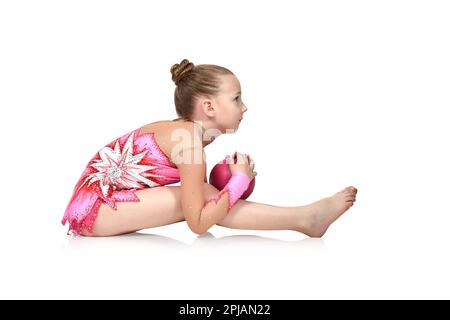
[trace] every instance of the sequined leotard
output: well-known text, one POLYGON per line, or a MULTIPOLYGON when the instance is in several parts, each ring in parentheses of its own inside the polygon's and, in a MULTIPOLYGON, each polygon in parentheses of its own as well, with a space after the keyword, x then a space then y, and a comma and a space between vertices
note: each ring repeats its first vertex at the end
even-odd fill
POLYGON ((145 188, 169 184, 180 181, 179 171, 159 147, 154 137, 154 132, 139 134, 141 127, 124 135, 108 144, 97 152, 95 156, 89 161, 84 171, 76 184, 71 198, 66 208, 62 222, 63 226, 69 220, 69 227, 68 234, 77 235, 84 230, 92 231, 97 214, 101 204, 106 202, 111 208, 116 209, 116 202, 140 202, 139 198, 135 195, 134 191, 145 188))

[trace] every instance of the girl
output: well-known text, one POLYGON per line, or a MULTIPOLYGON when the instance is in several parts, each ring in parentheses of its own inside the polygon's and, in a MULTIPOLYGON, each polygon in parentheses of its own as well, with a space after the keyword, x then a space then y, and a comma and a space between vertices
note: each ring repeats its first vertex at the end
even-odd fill
POLYGON ((254 171, 255 163, 249 155, 236 152, 233 157, 226 157, 232 176, 222 191, 207 183, 205 154, 204 150, 218 135, 235 131, 239 126, 247 109, 241 98, 240 82, 230 70, 216 65, 196 65, 185 59, 171 67, 172 79, 176 83, 175 96, 175 106, 179 118, 149 123, 116 139, 97 152, 87 165, 76 185, 62 220, 63 226, 69 220, 69 234, 89 236, 112 236, 165 225, 185 220, 192 231, 198 234, 204 233, 214 224, 237 229, 280 230, 295 230, 311 237, 321 237, 332 222, 352 206, 356 199, 357 189, 350 186, 328 197, 307 205, 291 207, 281 207, 239 199, 257 173, 254 171), (181 186, 165 186, 179 181, 181 186))

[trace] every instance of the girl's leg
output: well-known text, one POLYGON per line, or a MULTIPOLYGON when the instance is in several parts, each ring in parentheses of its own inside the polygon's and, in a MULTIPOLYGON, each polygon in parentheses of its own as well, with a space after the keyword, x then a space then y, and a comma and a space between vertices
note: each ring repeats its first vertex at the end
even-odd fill
POLYGON ((101 204, 93 228, 93 232, 84 231, 80 234, 87 236, 105 236, 116 235, 133 232, 143 229, 157 227, 179 222, 184 220, 184 216, 181 210, 180 197, 180 191, 178 186, 158 186, 160 187, 147 188, 139 190, 135 192, 140 201, 138 202, 116 202, 117 210, 113 209, 106 204, 101 204))
MULTIPOLYGON (((314 237, 322 236, 330 224, 351 206, 355 200, 356 189, 349 187, 329 197, 308 205, 293 207, 282 207, 242 200, 238 200, 231 209, 229 215, 217 224, 225 227, 237 229, 270 230, 295 230, 314 237)), ((180 186, 161 186, 160 187, 143 189, 136 192, 141 202, 117 202, 117 212, 105 204, 101 205, 94 227, 94 233, 83 232, 82 235, 93 236, 104 236, 115 235, 137 231, 142 229, 156 227, 182 221, 184 217, 181 206, 180 186)), ((213 186, 205 183, 204 188, 205 200, 219 191, 213 186)))
POLYGON ((232 208, 229 213, 218 225, 231 228, 240 229, 269 230, 291 230, 298 231, 312 237, 321 237, 326 231, 330 224, 351 207, 356 199, 357 188, 352 187, 348 187, 330 197, 325 198, 307 205, 291 207, 282 207, 242 200, 238 200, 232 208))

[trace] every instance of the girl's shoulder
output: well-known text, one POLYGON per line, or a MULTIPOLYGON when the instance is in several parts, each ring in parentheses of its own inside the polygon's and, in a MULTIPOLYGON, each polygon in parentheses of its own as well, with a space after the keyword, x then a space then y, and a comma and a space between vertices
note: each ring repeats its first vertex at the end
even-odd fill
MULTIPOLYGON (((193 134, 193 123, 188 121, 182 120, 163 120, 160 121, 149 123, 141 127, 139 131, 139 136, 146 133, 153 133, 154 139, 160 148, 167 156, 172 162, 172 151, 175 146, 180 143, 181 136, 174 131, 184 129, 186 134, 193 134), (173 137, 178 137, 176 139, 173 137)), ((180 134, 184 134, 181 130, 180 134)))
POLYGON ((189 129, 193 128, 193 123, 188 121, 175 119, 173 120, 165 120, 149 123, 141 127, 139 131, 139 135, 146 133, 154 133, 154 135, 160 137, 162 140, 168 136, 169 138, 175 130, 180 129, 185 129, 189 130, 189 129))

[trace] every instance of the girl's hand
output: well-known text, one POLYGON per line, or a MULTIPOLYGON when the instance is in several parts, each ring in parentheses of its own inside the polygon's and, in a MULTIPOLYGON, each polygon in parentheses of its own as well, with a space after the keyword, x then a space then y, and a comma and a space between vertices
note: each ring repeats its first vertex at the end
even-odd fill
POLYGON ((254 171, 255 164, 248 154, 242 154, 237 152, 236 151, 232 157, 228 155, 227 154, 226 161, 229 165, 229 166, 231 173, 238 171, 240 171, 246 174, 249 178, 251 181, 257 175, 256 171, 254 171))

